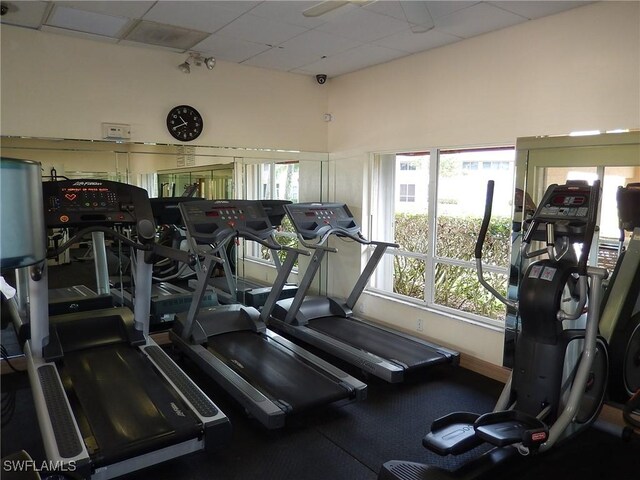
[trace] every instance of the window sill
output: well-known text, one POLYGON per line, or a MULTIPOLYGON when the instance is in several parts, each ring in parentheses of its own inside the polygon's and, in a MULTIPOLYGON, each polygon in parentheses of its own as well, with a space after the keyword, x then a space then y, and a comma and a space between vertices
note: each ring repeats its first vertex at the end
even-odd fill
POLYGON ((495 320, 477 315, 469 314, 465 312, 455 311, 446 307, 430 306, 419 300, 412 301, 412 300, 385 292, 367 288, 363 293, 380 299, 401 304, 408 307, 438 315, 454 320, 481 327, 496 332, 505 332, 504 320, 495 320))

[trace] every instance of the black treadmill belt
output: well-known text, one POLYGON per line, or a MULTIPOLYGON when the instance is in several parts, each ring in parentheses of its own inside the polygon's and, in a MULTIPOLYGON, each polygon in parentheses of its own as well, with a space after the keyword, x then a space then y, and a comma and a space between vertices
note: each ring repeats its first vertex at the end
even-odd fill
POLYGON ((340 317, 330 316, 309 320, 308 327, 341 341, 354 347, 374 354, 385 359, 399 362, 409 370, 426 366, 449 362, 450 360, 447 356, 433 348, 418 342, 413 341, 402 336, 377 328, 356 320, 340 317))
POLYGON ((81 412, 75 412, 77 416, 85 416, 92 433, 82 431, 93 460, 97 465, 103 465, 158 449, 197 436, 201 429, 199 422, 187 408, 176 392, 163 381, 150 362, 137 348, 121 343, 66 353, 64 357, 64 366, 59 369, 66 386, 72 389, 78 404, 74 408, 81 408, 81 412), (92 434, 93 439, 85 437, 92 434))
POLYGON ((291 407, 293 411, 300 411, 329 403, 348 397, 350 392, 297 357, 293 357, 265 335, 244 331, 209 337, 208 348, 215 354, 224 358, 226 364, 270 398, 283 402, 291 407))

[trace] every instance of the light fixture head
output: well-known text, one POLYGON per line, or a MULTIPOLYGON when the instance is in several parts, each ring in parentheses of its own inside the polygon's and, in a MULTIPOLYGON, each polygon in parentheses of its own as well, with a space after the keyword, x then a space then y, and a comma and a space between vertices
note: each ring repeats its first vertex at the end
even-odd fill
POLYGON ((190 52, 188 57, 186 61, 178 66, 178 67, 182 72, 187 74, 190 73, 190 67, 192 64, 198 66, 202 66, 203 64, 210 70, 214 69, 215 63, 215 58, 211 57, 204 58, 200 53, 190 52))

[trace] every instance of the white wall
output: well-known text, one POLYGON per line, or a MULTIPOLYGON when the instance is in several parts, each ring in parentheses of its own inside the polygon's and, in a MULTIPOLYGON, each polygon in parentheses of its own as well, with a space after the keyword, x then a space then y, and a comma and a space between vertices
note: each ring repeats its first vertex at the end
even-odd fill
MULTIPOLYGON (((333 165, 335 199, 348 203, 356 215, 363 215, 365 227, 369 216, 366 188, 370 153, 418 150, 435 147, 515 144, 517 137, 568 133, 576 130, 640 128, 640 2, 600 2, 491 33, 330 80, 329 110, 334 119, 329 126, 329 150, 333 165)), ((424 320, 424 335, 494 363, 501 363, 503 334, 415 307, 365 294, 357 308, 367 317, 415 332, 418 315, 424 320)), ((345 245, 342 250, 349 253, 338 257, 330 264, 330 272, 336 272, 333 293, 344 294, 345 288, 358 274, 361 262, 359 252, 345 245)))
POLYGON ((312 77, 272 71, 220 61, 213 71, 194 67, 190 75, 183 74, 176 67, 186 59, 185 55, 161 50, 117 45, 2 25, 1 67, 1 135, 94 139, 102 139, 101 122, 131 124, 133 142, 177 143, 167 132, 165 124, 167 113, 174 105, 189 104, 197 108, 203 116, 205 127, 203 134, 191 144, 236 147, 288 149, 327 152, 327 127, 322 118, 327 108, 328 89, 318 85, 312 77))

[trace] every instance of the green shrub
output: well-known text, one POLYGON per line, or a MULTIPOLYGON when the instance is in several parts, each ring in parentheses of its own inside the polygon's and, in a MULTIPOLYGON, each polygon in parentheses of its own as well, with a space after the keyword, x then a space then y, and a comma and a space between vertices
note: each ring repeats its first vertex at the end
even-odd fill
MULTIPOLYGON (((478 283, 475 269, 438 263, 435 268, 435 302, 458 310, 467 311, 494 318, 498 318, 504 315, 504 306, 478 283)), ((439 216, 437 224, 436 239, 436 256, 473 262, 477 235, 482 219, 474 217, 439 216)), ((400 249, 416 253, 428 253, 429 226, 426 214, 395 214, 395 241, 400 244, 400 249)), ((394 260, 394 292, 414 298, 423 299, 425 282, 425 264, 424 260, 395 255, 394 260)), ((505 217, 493 218, 488 230, 483 249, 483 263, 507 267, 510 261, 510 248, 511 219, 505 217)), ((486 274, 487 279, 498 291, 506 292, 506 275, 486 274)))

